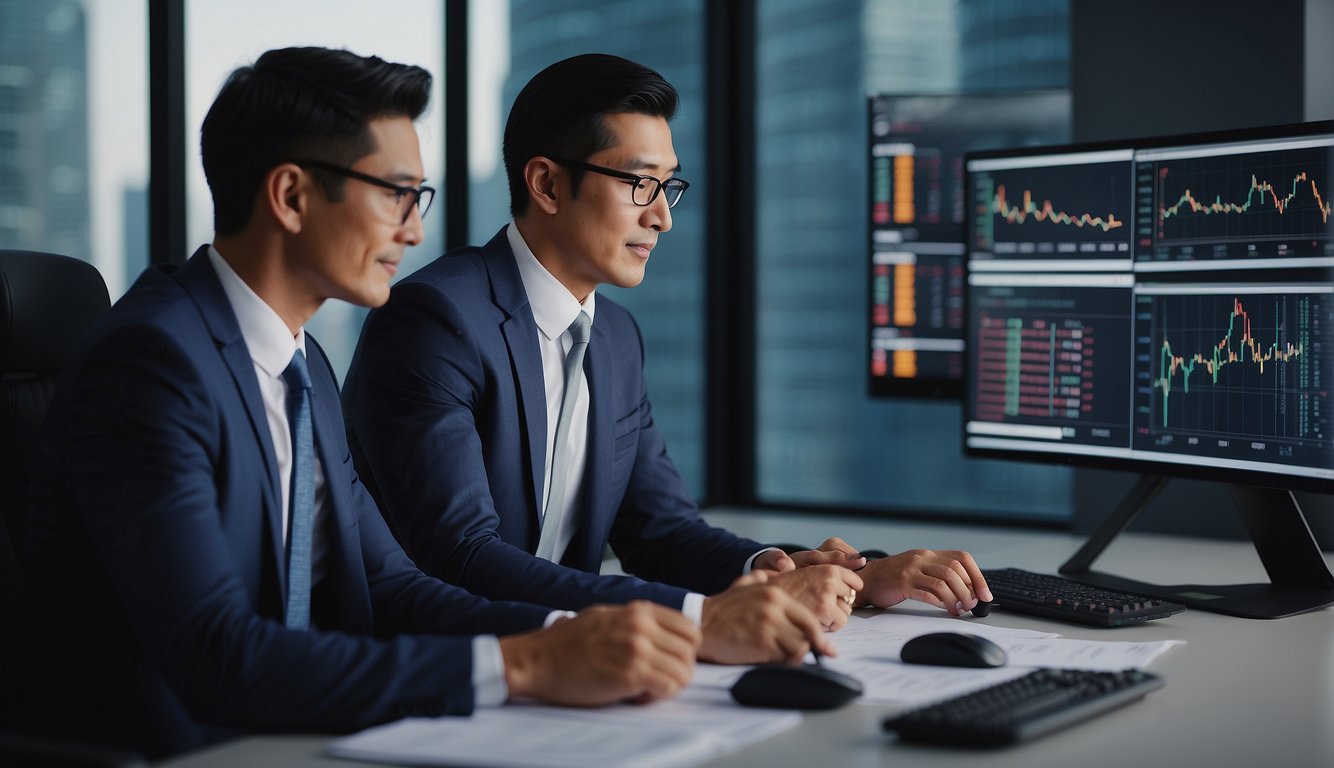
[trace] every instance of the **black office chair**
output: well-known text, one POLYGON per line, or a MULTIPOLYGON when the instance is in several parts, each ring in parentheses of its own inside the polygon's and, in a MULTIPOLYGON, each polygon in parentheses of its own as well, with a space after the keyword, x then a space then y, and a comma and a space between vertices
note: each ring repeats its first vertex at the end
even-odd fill
MULTIPOLYGON (((0 674, 8 680, 19 661, 14 658, 14 638, 22 629, 17 612, 22 583, 18 554, 22 552, 28 505, 28 488, 37 439, 59 372, 73 352, 81 336, 110 306, 108 291, 98 271, 90 264, 70 257, 26 251, 0 250, 0 674)), ((39 759, 44 745, 10 734, 0 734, 0 764, 47 765, 98 765, 79 761, 80 748, 65 757, 48 753, 50 760, 39 759)), ((0 683, 0 728, 11 723, 20 705, 10 693, 11 687, 0 683)))
POLYGON ((99 272, 90 264, 70 257, 28 251, 0 250, 0 514, 0 573, 6 592, 0 609, 12 609, 19 576, 16 554, 22 551, 24 526, 27 510, 27 490, 37 436, 59 373, 81 336, 110 306, 108 292, 99 272))

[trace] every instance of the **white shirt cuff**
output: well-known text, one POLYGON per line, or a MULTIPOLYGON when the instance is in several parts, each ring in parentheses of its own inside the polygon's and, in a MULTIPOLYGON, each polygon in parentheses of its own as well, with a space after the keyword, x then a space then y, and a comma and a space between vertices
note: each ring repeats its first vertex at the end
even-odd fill
POLYGON ((690 592, 685 597, 681 608, 681 612, 698 626, 702 623, 702 613, 705 597, 705 595, 698 593, 690 592))
POLYGON ((559 619, 564 618, 572 618, 576 616, 576 612, 564 610, 554 610, 548 614, 544 621, 543 627, 544 629, 549 627, 559 619))
POLYGON ((776 547, 768 547, 757 552, 748 558, 744 565, 742 575, 748 574, 752 571, 754 562, 759 556, 767 552, 780 549, 776 547))
POLYGON ((472 683, 474 691, 474 708, 500 707, 508 699, 508 690, 505 681, 504 661, 497 636, 481 635, 473 637, 472 646, 472 683))

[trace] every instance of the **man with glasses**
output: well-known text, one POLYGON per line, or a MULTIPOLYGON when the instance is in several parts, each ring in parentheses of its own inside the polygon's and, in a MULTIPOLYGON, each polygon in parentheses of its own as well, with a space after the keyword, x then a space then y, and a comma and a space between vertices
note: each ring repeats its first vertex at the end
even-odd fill
POLYGON ((820 642, 817 630, 839 628, 857 601, 884 604, 926 594, 956 613, 971 607, 981 575, 965 553, 922 553, 898 580, 879 578, 872 593, 854 570, 866 563, 852 548, 832 539, 822 551, 789 555, 705 524, 669 457, 653 420, 643 373, 644 348, 637 324, 625 309, 595 292, 601 283, 630 288, 641 283, 653 248, 672 226, 671 208, 686 190, 667 124, 676 109, 676 90, 653 70, 611 55, 585 55, 559 62, 536 75, 518 95, 506 124, 503 149, 514 220, 482 248, 466 248, 446 255, 398 284, 388 303, 368 317, 343 396, 355 463, 408 553, 428 572, 494 599, 525 599, 564 608, 643 597, 684 611, 702 624, 701 659, 731 662, 793 659, 820 642), (632 577, 598 575, 608 543, 632 577), (934 591, 909 585, 924 570, 934 591))
POLYGON ((147 270, 92 334, 85 351, 70 367, 51 407, 41 445, 27 559, 33 594, 25 621, 32 643, 23 660, 32 682, 23 700, 33 728, 56 736, 130 745, 152 755, 169 754, 249 731, 345 731, 409 715, 463 714, 516 697, 579 705, 668 696, 691 679, 699 632, 683 615, 649 603, 591 609, 571 618, 537 605, 489 602, 420 572, 400 549, 352 468, 334 377, 324 353, 302 327, 329 297, 369 307, 383 303, 405 247, 420 242, 429 199, 413 122, 425 108, 432 78, 422 69, 338 51, 304 48, 271 51, 230 75, 203 123, 202 158, 215 205, 215 238, 180 267, 147 270))

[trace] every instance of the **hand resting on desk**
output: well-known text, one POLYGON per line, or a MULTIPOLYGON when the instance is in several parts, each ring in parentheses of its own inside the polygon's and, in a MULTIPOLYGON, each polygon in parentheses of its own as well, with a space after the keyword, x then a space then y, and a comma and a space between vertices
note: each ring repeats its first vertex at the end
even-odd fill
POLYGON ((916 549, 870 561, 860 573, 866 586, 858 595, 858 604, 886 608, 912 598, 943 608, 953 615, 961 615, 976 605, 979 600, 990 602, 993 597, 980 570, 971 555, 965 551, 916 549))
POLYGON ((694 660, 701 642, 700 630, 681 613, 644 601, 634 601, 622 606, 596 606, 583 610, 574 618, 560 619, 546 629, 499 638, 510 698, 531 698, 554 704, 577 706, 595 706, 624 700, 647 701, 670 697, 690 682, 694 673, 694 660))
POLYGON ((770 576, 770 583, 777 585, 813 612, 825 631, 836 631, 845 625, 853 608, 856 594, 864 588, 864 581, 858 573, 848 568, 834 565, 812 565, 770 576))
POLYGON ((756 560, 755 567, 784 571, 820 563, 856 568, 865 583, 858 591, 855 604, 887 608, 910 598, 917 599, 945 609, 955 616, 969 610, 980 600, 991 602, 992 595, 980 570, 970 554, 964 551, 916 549, 868 561, 862 557, 859 551, 840 538, 831 536, 815 550, 800 551, 790 555, 777 551, 767 552, 756 560))
POLYGON ((766 571, 755 571, 735 581, 729 589, 705 599, 701 619, 703 641, 699 654, 701 660, 725 664, 751 664, 771 662, 796 662, 813 648, 824 654, 834 655, 834 648, 824 635, 824 629, 816 615, 779 585, 773 575, 766 571))

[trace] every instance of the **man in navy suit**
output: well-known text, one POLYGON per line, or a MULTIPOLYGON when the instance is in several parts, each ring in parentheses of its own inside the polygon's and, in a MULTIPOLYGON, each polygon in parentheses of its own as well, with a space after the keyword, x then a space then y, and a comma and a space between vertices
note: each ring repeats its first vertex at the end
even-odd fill
POLYGON ((676 107, 676 90, 651 69, 616 57, 587 54, 560 62, 537 74, 518 95, 505 127, 504 150, 514 220, 483 247, 452 251, 398 284, 386 305, 369 315, 343 393, 355 462, 407 552, 428 572, 495 599, 526 599, 565 608, 641 597, 681 609, 701 622, 705 660, 750 661, 789 657, 793 647, 774 642, 769 632, 784 622, 773 614, 736 624, 754 604, 728 587, 742 573, 777 573, 768 581, 793 593, 829 630, 841 626, 854 603, 889 605, 914 596, 961 613, 987 592, 981 574, 968 553, 920 550, 868 563, 838 538, 793 557, 705 524, 671 460, 652 416, 643 373, 644 350, 639 329, 628 311, 595 292, 600 283, 632 288, 642 280, 652 249, 673 224, 670 209, 685 190, 668 123, 676 107), (608 542, 632 578, 597 574, 608 542), (576 336, 592 320, 582 364, 563 368, 576 353, 576 336))
POLYGON ((58 735, 127 744, 154 755, 168 754, 248 731, 345 731, 408 715, 464 714, 517 697, 581 705, 668 696, 691 679, 699 632, 685 616, 650 603, 588 610, 572 618, 538 605, 490 602, 421 573, 401 550, 353 470, 334 377, 324 353, 302 327, 327 298, 363 305, 382 304, 405 247, 421 241, 423 211, 430 201, 413 122, 426 106, 431 78, 423 69, 332 50, 307 48, 271 51, 231 75, 203 123, 201 154, 215 204, 215 239, 178 268, 149 268, 97 328, 59 387, 42 438, 27 563, 32 582, 29 712, 34 728, 58 735))

